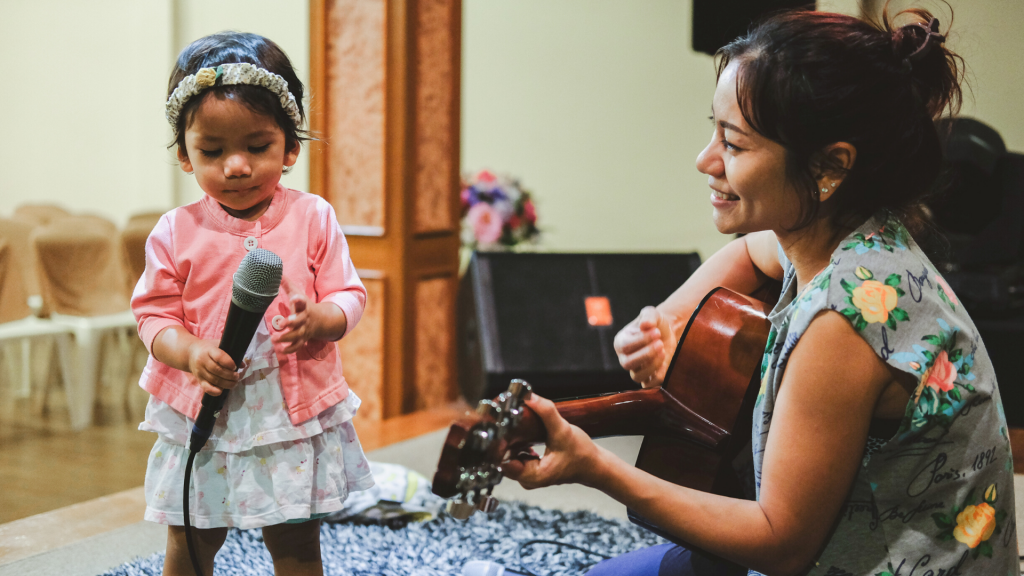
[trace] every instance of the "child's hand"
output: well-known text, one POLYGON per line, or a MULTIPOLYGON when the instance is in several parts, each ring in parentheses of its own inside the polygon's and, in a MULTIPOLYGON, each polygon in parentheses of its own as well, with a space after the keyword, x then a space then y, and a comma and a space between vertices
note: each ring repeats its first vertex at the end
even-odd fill
POLYGON ((289 300, 292 312, 286 319, 282 331, 271 338, 275 344, 285 344, 284 348, 280 349, 281 354, 290 354, 298 351, 310 340, 315 339, 315 315, 306 296, 297 294, 291 296, 289 300))
POLYGON ((283 345, 278 351, 282 354, 289 354, 297 352, 309 341, 317 338, 318 319, 314 304, 302 293, 297 291, 287 279, 283 278, 282 283, 285 290, 289 295, 289 302, 292 312, 285 320, 282 331, 272 336, 272 341, 276 346, 283 345))
POLYGON ((312 301, 303 293, 295 289, 294 285, 283 277, 282 286, 289 296, 289 302, 292 312, 285 320, 280 332, 274 334, 271 339, 278 354, 289 354, 297 352, 311 340, 320 340, 333 341, 343 337, 347 328, 347 319, 344 313, 336 304, 328 302, 319 303, 312 301))
POLYGON ((238 384, 239 375, 236 371, 236 366, 229 355, 218 347, 218 342, 211 340, 195 340, 188 348, 188 364, 189 370, 198 380, 203 392, 215 396, 219 396, 223 390, 230 390, 238 384))

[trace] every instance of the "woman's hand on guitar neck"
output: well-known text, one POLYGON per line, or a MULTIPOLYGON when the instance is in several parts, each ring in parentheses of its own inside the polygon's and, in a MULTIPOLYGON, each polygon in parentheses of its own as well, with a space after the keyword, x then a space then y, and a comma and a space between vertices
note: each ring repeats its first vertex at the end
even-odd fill
POLYGON ((630 372, 631 378, 646 388, 658 386, 663 382, 677 342, 676 336, 669 317, 653 306, 649 306, 642 309, 638 317, 625 326, 614 338, 614 347, 621 365, 630 372))
POLYGON ((575 483, 590 485, 589 474, 597 468, 595 464, 600 457, 602 449, 584 432, 578 427, 567 422, 561 415, 553 402, 534 394, 525 404, 532 409, 542 421, 547 431, 546 447, 543 457, 538 457, 532 449, 526 454, 514 455, 512 460, 501 464, 505 476, 517 481, 527 490, 560 484, 575 483))

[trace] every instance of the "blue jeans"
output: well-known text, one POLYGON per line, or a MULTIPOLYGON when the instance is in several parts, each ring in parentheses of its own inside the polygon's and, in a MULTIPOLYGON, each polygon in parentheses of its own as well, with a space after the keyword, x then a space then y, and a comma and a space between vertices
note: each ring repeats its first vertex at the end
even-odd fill
POLYGON ((746 576, 748 570, 718 558, 690 550, 671 543, 667 543, 624 554, 614 558, 600 562, 587 572, 587 576, 746 576))

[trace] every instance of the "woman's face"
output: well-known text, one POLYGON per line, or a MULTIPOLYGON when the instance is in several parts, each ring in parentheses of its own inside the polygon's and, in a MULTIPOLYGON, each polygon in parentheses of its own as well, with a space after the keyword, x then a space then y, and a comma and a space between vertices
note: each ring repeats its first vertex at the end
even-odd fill
POLYGON ((721 233, 749 233, 764 230, 784 231, 793 228, 800 216, 800 202, 794 188, 787 179, 785 172, 785 149, 779 144, 756 133, 744 119, 736 97, 736 88, 738 64, 732 61, 724 70, 718 82, 712 105, 714 132, 710 144, 698 155, 696 164, 699 171, 708 175, 708 182, 713 191, 711 197, 715 225, 721 233))

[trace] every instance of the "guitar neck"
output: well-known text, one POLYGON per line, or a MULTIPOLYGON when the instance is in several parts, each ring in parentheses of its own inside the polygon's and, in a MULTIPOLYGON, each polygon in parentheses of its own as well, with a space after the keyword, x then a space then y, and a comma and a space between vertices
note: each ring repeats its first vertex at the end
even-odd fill
MULTIPOLYGON (((651 388, 595 397, 564 401, 555 403, 560 415, 570 423, 579 427, 592 438, 619 436, 643 436, 653 434, 686 439, 716 449, 728 436, 728 432, 709 422, 684 406, 661 388, 651 388)), ((506 445, 515 450, 528 446, 543 443, 546 437, 546 430, 536 413, 526 408, 519 424, 505 438, 506 445)))
MULTIPOLYGON (((593 438, 620 436, 643 435, 651 431, 651 424, 656 418, 656 414, 666 405, 666 398, 661 388, 654 388, 558 402, 556 406, 561 416, 571 424, 576 425, 593 438)), ((544 443, 546 439, 546 429, 537 414, 528 408, 524 408, 522 418, 516 427, 508 433, 505 439, 507 445, 518 448, 544 443)))

